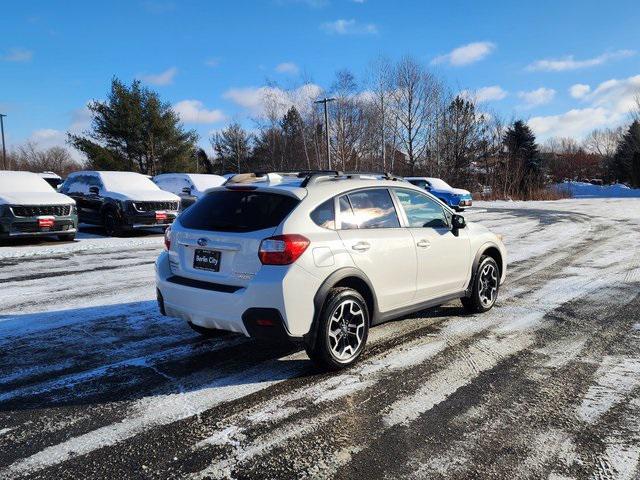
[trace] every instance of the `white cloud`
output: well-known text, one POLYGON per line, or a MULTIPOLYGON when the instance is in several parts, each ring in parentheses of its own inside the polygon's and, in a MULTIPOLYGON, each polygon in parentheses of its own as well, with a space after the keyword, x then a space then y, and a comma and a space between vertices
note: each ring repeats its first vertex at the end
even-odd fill
POLYGON ((613 60, 625 58, 635 55, 634 50, 619 50, 617 51, 604 53, 598 56, 589 59, 577 60, 572 54, 561 58, 538 60, 527 66, 527 70, 532 71, 566 71, 598 66, 613 60))
POLYGON ((544 138, 551 137, 565 137, 580 138, 587 134, 591 130, 609 125, 613 120, 610 112, 603 108, 587 108, 583 109, 573 109, 563 114, 546 116, 540 116, 531 118, 528 123, 537 135, 544 138))
POLYGON ((32 60, 33 56, 33 51, 22 48, 11 48, 6 51, 6 53, 0 57, 2 60, 10 62, 27 62, 32 60))
POLYGON ((320 86, 313 84, 306 84, 298 88, 291 90, 284 90, 277 87, 266 86, 260 87, 235 88, 227 91, 223 94, 223 98, 230 100, 248 110, 251 115, 264 116, 268 111, 272 111, 278 116, 282 116, 291 106, 295 106, 303 114, 309 113, 313 107, 313 101, 317 99, 323 91, 320 86))
POLYGON ((530 108, 546 104, 552 101, 556 93, 557 92, 553 89, 543 87, 530 91, 522 91, 518 92, 517 96, 524 101, 524 106, 530 108))
POLYGON ((502 100, 508 95, 508 92, 498 85, 489 86, 480 88, 474 91, 464 90, 459 94, 463 97, 467 98, 472 99, 479 103, 502 100))
POLYGON ((447 63, 453 66, 463 66, 482 60, 495 50, 496 47, 494 43, 486 41, 481 42, 476 42, 461 46, 444 55, 441 55, 433 59, 431 63, 436 64, 447 63))
POLYGON ((175 104, 172 108, 180 117, 183 122, 204 124, 209 123, 215 123, 223 120, 226 118, 223 112, 217 109, 211 110, 207 110, 202 102, 197 100, 184 100, 175 104))
POLYGON ((276 72, 281 73, 287 74, 296 75, 299 73, 299 68, 295 63, 291 62, 285 62, 278 64, 275 68, 276 72))
POLYGON ((362 24, 353 19, 339 19, 332 22, 328 22, 321 24, 320 28, 327 34, 348 35, 374 35, 378 33, 377 25, 370 23, 366 24, 362 24))
POLYGON ((572 97, 578 99, 582 98, 589 93, 591 89, 589 85, 583 84, 574 84, 569 88, 569 92, 572 97))
POLYGON ((163 86, 168 85, 173 83, 173 80, 176 75, 178 71, 176 67, 172 67, 158 74, 139 75, 139 78, 146 83, 159 86, 163 86))
POLYGON ((205 60, 204 64, 207 66, 211 67, 215 67, 219 66, 220 62, 220 60, 221 59, 213 57, 215 58, 210 58, 206 60, 205 60))
POLYGON ((593 128, 615 127, 629 120, 629 111, 635 106, 635 98, 640 92, 640 75, 621 79, 613 79, 603 82, 589 93, 585 93, 580 99, 588 105, 584 108, 571 110, 562 114, 530 118, 529 123, 537 135, 543 138, 554 136, 568 136, 579 139, 585 137, 593 128))

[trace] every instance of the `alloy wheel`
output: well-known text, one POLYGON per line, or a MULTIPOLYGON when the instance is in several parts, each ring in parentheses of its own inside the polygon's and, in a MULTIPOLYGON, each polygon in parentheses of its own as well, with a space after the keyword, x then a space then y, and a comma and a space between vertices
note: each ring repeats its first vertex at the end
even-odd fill
POLYGON ((479 297, 483 307, 487 308, 493 305, 496 300, 498 285, 498 274, 495 265, 489 263, 484 266, 480 274, 478 285, 479 297))
POLYGON ((335 358, 341 362, 346 362, 357 354, 364 338, 366 317, 362 307, 355 301, 350 299, 346 299, 335 308, 329 322, 328 334, 329 338, 329 345, 335 358))

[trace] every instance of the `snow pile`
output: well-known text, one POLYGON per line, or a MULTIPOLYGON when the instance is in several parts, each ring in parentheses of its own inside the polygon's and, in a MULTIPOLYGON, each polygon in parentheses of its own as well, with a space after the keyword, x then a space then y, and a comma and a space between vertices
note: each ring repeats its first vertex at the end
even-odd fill
POLYGON ((632 189, 623 184, 601 185, 595 185, 583 182, 570 182, 557 183, 553 187, 559 190, 567 191, 575 198, 630 198, 628 197, 640 198, 640 189, 632 189))

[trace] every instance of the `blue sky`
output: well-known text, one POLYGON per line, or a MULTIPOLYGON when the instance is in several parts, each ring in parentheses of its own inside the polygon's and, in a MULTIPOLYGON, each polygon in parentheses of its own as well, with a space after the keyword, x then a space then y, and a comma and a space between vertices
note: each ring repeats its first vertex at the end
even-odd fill
POLYGON ((6 132, 9 146, 31 138, 44 146, 63 143, 66 130, 80 131, 87 126, 86 102, 104 98, 113 75, 128 82, 137 77, 156 90, 182 114, 187 127, 196 129, 205 145, 209 133, 235 118, 250 126, 250 119, 259 109, 258 88, 270 81, 292 89, 307 81, 322 87, 329 86, 337 70, 347 67, 362 77, 370 61, 381 54, 396 59, 408 53, 435 70, 455 90, 473 90, 486 109, 506 116, 527 118, 541 138, 557 135, 580 137, 593 128, 623 123, 635 92, 640 90, 640 3, 636 1, 543 1, 531 2, 332 0, 197 1, 155 0, 103 2, 69 1, 6 2, 0 20, 0 113, 7 113, 6 132))

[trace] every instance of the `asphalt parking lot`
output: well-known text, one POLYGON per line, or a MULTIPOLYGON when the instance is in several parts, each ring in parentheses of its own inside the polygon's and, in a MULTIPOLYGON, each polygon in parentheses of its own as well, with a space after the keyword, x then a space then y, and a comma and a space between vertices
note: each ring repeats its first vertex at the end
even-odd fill
POLYGON ((509 272, 496 307, 485 315, 467 316, 456 302, 374 328, 366 354, 356 366, 338 373, 323 373, 312 367, 303 351, 258 343, 236 335, 203 340, 180 321, 158 315, 154 298, 153 263, 163 244, 160 234, 111 239, 91 230, 74 243, 46 242, 0 246, 0 478, 468 478, 637 479, 640 471, 640 199, 598 199, 549 202, 486 202, 466 213, 467 221, 479 221, 504 236, 509 255, 509 272))

